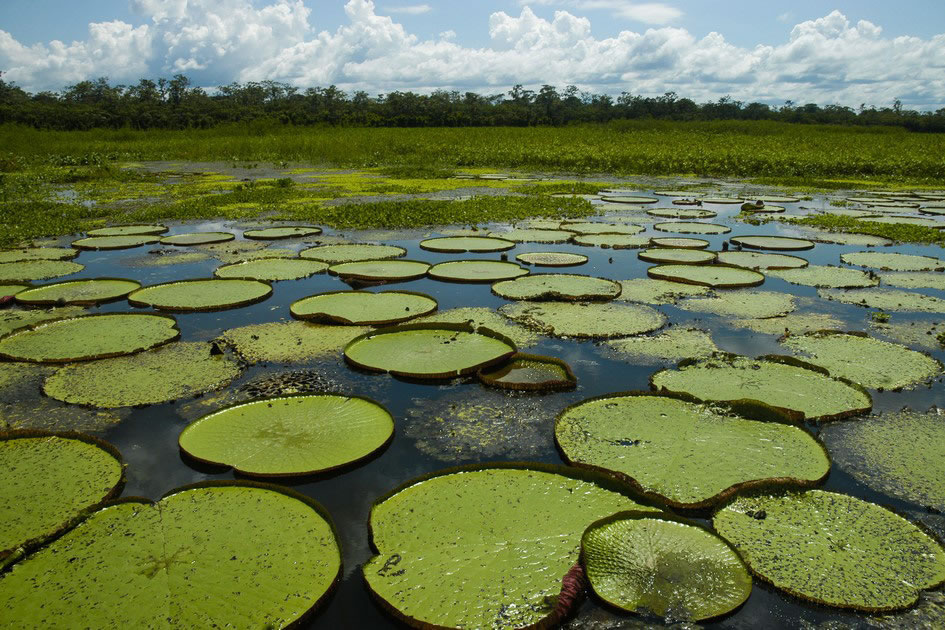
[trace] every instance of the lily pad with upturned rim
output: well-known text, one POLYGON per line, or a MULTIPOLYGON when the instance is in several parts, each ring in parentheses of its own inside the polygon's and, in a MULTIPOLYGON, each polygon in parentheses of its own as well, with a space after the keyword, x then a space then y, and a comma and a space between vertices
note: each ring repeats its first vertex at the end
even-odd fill
POLYGON ((908 291, 876 288, 867 288, 863 289, 820 289, 818 293, 822 298, 848 304, 890 311, 917 312, 945 313, 945 300, 937 297, 908 291))
POLYGON ((640 259, 647 262, 660 263, 701 265, 713 263, 716 259, 716 253, 711 251, 682 248, 652 248, 640 251, 637 255, 640 259))
POLYGON ((639 302, 649 304, 658 305, 675 303, 679 299, 683 297, 702 295, 709 293, 710 289, 704 286, 684 284, 646 277, 620 281, 622 289, 621 295, 616 300, 623 302, 639 302))
POLYGON ((884 217, 868 218, 859 219, 859 221, 867 225, 871 223, 899 225, 912 225, 937 229, 941 229, 945 228, 945 222, 937 221, 924 217, 902 216, 882 216, 884 217))
POLYGON ((518 302, 501 306, 499 312, 510 319, 548 335, 581 338, 610 338, 636 335, 651 332, 664 326, 667 320, 663 314, 649 306, 617 303, 518 302))
POLYGON ((748 251, 725 251, 717 253, 718 261, 723 264, 757 270, 772 270, 791 269, 807 267, 809 263, 805 258, 783 254, 776 254, 748 251))
POLYGON ((875 286, 879 284, 878 278, 859 270, 830 265, 810 265, 803 268, 779 270, 769 270, 767 275, 784 280, 792 284, 825 288, 863 288, 875 286))
POLYGON ((339 291, 324 293, 300 299, 291 304, 290 309, 292 316, 298 319, 336 324, 353 325, 387 325, 399 323, 430 314, 438 308, 437 301, 425 294, 400 291, 374 292, 362 291, 339 291))
POLYGON ((681 190, 661 190, 653 192, 653 194, 658 196, 681 197, 697 198, 705 196, 706 192, 681 190))
POLYGON ((345 280, 353 280, 387 282, 407 281, 425 277, 431 266, 428 262, 398 259, 396 260, 371 260, 336 264, 329 267, 328 272, 345 280))
POLYGON ((688 299, 678 304, 679 308, 690 311, 710 313, 721 316, 730 317, 763 318, 781 317, 795 310, 794 296, 785 293, 769 291, 746 291, 727 291, 715 296, 688 299))
POLYGON ((342 348, 354 338, 369 331, 368 327, 328 325, 297 321, 291 321, 248 325, 227 330, 220 336, 223 341, 232 345, 240 356, 246 361, 252 363, 305 363, 313 360, 340 357, 342 348))
POLYGON ((687 208, 656 208, 647 210, 647 214, 651 216, 664 218, 683 219, 704 219, 713 218, 717 216, 716 212, 710 210, 687 208))
POLYGON ((613 203, 617 203, 637 205, 643 205, 655 203, 659 201, 657 198, 645 196, 624 195, 602 194, 601 197, 602 201, 613 203))
POLYGON ((642 232, 646 229, 640 225, 630 224, 616 224, 597 222, 566 222, 561 224, 561 229, 573 232, 579 235, 596 235, 611 234, 634 235, 642 232))
POLYGON ((572 240, 576 245, 616 249, 635 249, 648 247, 650 240, 647 236, 615 234, 594 234, 592 235, 575 235, 572 240))
POLYGON ((0 264, 4 263, 25 261, 30 260, 70 260, 76 257, 80 252, 74 248, 46 247, 29 247, 27 248, 4 250, 0 250, 0 264))
POLYGON ((458 261, 448 261, 434 265, 428 271, 429 277, 438 280, 450 282, 481 283, 488 283, 515 278, 528 275, 531 271, 512 262, 483 260, 462 260, 458 261))
POLYGON ((897 252, 890 253, 880 252, 850 252, 841 255, 841 259, 844 263, 856 266, 873 268, 886 271, 945 271, 945 261, 935 257, 904 254, 897 252))
POLYGON ((745 200, 740 198, 726 197, 705 197, 700 200, 704 203, 710 204, 725 205, 729 205, 742 204, 745 200))
POLYGON ((564 243, 570 240, 576 233, 557 229, 530 229, 517 228, 504 232, 491 232, 489 236, 516 242, 533 242, 550 244, 553 243, 564 243))
POLYGON ((420 241, 419 246, 427 251, 450 253, 481 252, 483 253, 504 251, 515 247, 515 242, 501 238, 469 236, 471 237, 443 237, 428 239, 420 241))
POLYGON ((72 242, 72 247, 83 250, 109 250, 128 249, 138 247, 143 245, 156 243, 161 240, 159 236, 147 235, 121 235, 117 236, 94 236, 81 239, 72 242))
POLYGON ((748 235, 744 236, 737 236, 730 239, 732 243, 752 249, 757 249, 783 251, 796 251, 812 249, 815 245, 812 241, 805 239, 790 237, 762 235, 748 235))
POLYGON ((492 292, 500 297, 512 300, 558 300, 571 301, 610 300, 619 296, 621 289, 619 283, 603 278, 573 274, 534 274, 511 280, 498 282, 492 285, 492 292))
POLYGON ((355 244, 338 244, 322 245, 303 250, 299 254, 301 258, 321 261, 331 265, 352 262, 395 259, 405 256, 408 251, 403 248, 389 245, 363 244, 353 243, 355 244))
POLYGON ((483 328, 500 334, 512 340, 518 348, 533 346, 539 340, 539 335, 527 328, 512 322, 498 313, 494 309, 485 307, 465 307, 439 311, 420 319, 417 323, 438 323, 467 324, 476 329, 483 328))
POLYGON ((22 284, 0 284, 0 297, 9 296, 14 296, 18 293, 30 288, 30 285, 22 284))
POLYGON ((803 235, 813 241, 846 245, 872 247, 881 246, 889 246, 893 244, 892 240, 882 237, 873 235, 845 232, 833 232, 806 230, 803 235))
POLYGON ((95 229, 88 231, 87 235, 92 237, 117 236, 151 236, 164 233, 168 231, 167 227, 163 225, 153 224, 144 225, 140 224, 132 225, 113 226, 95 229))
POLYGON ((722 265, 690 265, 667 264, 648 267, 647 272, 649 277, 668 281, 705 286, 716 288, 734 288, 758 286, 763 283, 765 279, 764 275, 755 271, 738 267, 730 267, 722 265))
POLYGON ((244 238, 260 240, 274 240, 292 238, 301 238, 318 235, 322 233, 322 229, 315 226, 280 226, 253 230, 243 231, 244 238))
POLYGON ((654 247, 679 248, 688 249, 705 249, 710 245, 709 241, 702 239, 679 237, 680 238, 666 237, 656 237, 650 239, 650 244, 654 247))
POLYGON ((29 305, 41 306, 71 304, 78 305, 92 305, 121 299, 133 291, 141 287, 140 283, 132 280, 113 278, 96 278, 61 282, 49 284, 25 290, 16 295, 17 302, 29 305))
POLYGON ((554 391, 569 390, 576 387, 578 381, 567 363, 554 357, 522 353, 516 353, 503 365, 496 369, 480 370, 478 375, 481 382, 491 387, 520 391, 554 391))
POLYGON ((726 226, 717 224, 681 221, 675 222, 666 222, 654 224, 653 228, 658 231, 665 232, 685 234, 693 234, 716 235, 731 232, 731 228, 726 226))
POLYGON ((655 336, 638 336, 614 339, 604 344, 617 359, 639 364, 670 362, 675 363, 685 359, 711 356, 720 350, 714 343, 710 334, 703 330, 674 326, 655 336))
POLYGON ((945 291, 945 274, 937 272, 891 272, 879 274, 881 284, 895 287, 911 289, 922 288, 930 288, 945 291))
POLYGON ((190 457, 202 462, 227 466, 242 474, 263 477, 299 476, 326 472, 349 465, 369 457, 389 442, 394 432, 393 418, 384 407, 367 398, 329 394, 303 394, 260 399, 223 408, 201 418, 187 426, 179 436, 179 447, 190 457))
POLYGON ((166 245, 185 246, 191 246, 213 244, 231 241, 235 239, 235 235, 228 232, 197 232, 195 233, 186 233, 169 236, 159 239, 161 243, 166 245))
POLYGON ((83 270, 85 266, 81 264, 69 261, 51 260, 30 260, 16 262, 0 263, 0 282, 33 281, 70 275, 83 270))
POLYGON ((263 258, 220 266, 214 272, 214 276, 221 278, 232 278, 270 282, 301 279, 326 271, 328 267, 327 263, 311 260, 275 257, 273 258, 263 258))
POLYGON ((189 279, 148 286, 133 292, 128 296, 128 302, 134 306, 151 307, 164 311, 179 312, 209 311, 235 308, 263 301, 272 294, 272 288, 269 284, 255 280, 233 279, 189 279))
POLYGON ((48 309, 11 309, 0 311, 0 338, 17 329, 52 320, 69 318, 87 314, 88 312, 85 308, 74 306, 48 309))
POLYGON ((576 254, 565 252, 529 252, 516 255, 516 259, 521 262, 526 264, 539 266, 558 267, 577 266, 587 262, 588 257, 580 254, 576 254))

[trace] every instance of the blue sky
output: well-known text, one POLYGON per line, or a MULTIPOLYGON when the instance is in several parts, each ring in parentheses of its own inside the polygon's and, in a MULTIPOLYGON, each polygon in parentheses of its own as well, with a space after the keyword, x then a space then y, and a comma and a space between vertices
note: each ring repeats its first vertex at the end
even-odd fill
POLYGON ((625 91, 652 96, 670 90, 703 102, 727 95, 743 100, 889 105, 896 99, 921 110, 945 107, 945 8, 940 0, 790 2, 683 0, 662 2, 615 0, 487 0, 478 2, 374 0, 1 0, 0 5, 0 66, 5 78, 31 90, 58 89, 82 79, 106 76, 118 83, 182 72, 206 87, 237 81, 273 79, 303 86, 336 84, 346 90, 363 89, 373 94, 397 90, 453 89, 497 93, 518 82, 530 86, 575 84, 585 90, 615 94, 625 91))

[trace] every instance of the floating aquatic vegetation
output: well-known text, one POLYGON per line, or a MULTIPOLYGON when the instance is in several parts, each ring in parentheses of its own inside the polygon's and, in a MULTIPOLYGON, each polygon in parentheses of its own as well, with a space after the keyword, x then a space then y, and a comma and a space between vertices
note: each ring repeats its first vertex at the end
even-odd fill
POLYGON ((484 283, 517 278, 529 274, 529 270, 511 262, 484 260, 462 260, 458 261, 449 261, 437 264, 430 268, 428 272, 429 277, 437 280, 453 282, 484 283))
POLYGON ((874 612, 907 608, 916 602, 922 590, 936 587, 945 581, 945 553, 938 542, 907 520, 880 506, 846 495, 818 490, 738 497, 714 514, 713 525, 719 534, 734 545, 754 573, 775 586, 803 599, 831 606, 874 612))
POLYGON ((682 297, 705 295, 709 293, 710 289, 704 286, 678 283, 650 278, 640 278, 621 281, 622 293, 615 299, 620 301, 639 302, 657 305, 674 303, 682 297))
MULTIPOLYGON (((601 199, 606 202, 614 203, 642 205, 656 203, 659 201, 657 198, 645 196, 624 195, 616 194, 602 194, 601 199)), ((601 191, 607 193, 608 191, 601 191)))
POLYGON ((391 291, 374 293, 365 291, 341 291, 320 294, 300 299, 292 303, 289 310, 294 318, 326 323, 349 325, 372 325, 393 324, 406 321, 432 313, 438 306, 436 300, 425 294, 411 292, 391 291))
POLYGON ((521 262, 526 264, 539 266, 560 267, 575 266, 587 263, 588 257, 580 254, 576 254, 565 252, 528 252, 516 255, 516 259, 521 262))
POLYGON ((841 255, 841 260, 847 264, 878 269, 886 271, 945 271, 945 261, 934 257, 913 255, 895 252, 891 253, 879 252, 849 252, 841 255))
POLYGON ((29 260, 25 261, 0 263, 0 282, 14 282, 23 281, 27 282, 69 275, 76 273, 84 269, 84 265, 68 261, 52 260, 29 260))
POLYGON ((879 236, 849 232, 832 232, 808 230, 804 232, 810 239, 818 242, 831 243, 843 245, 862 246, 889 246, 893 244, 892 240, 879 236))
POLYGON ((231 241, 235 239, 235 235, 228 232, 200 232, 196 233, 186 233, 169 236, 159 239, 161 243, 166 245, 185 246, 207 245, 231 241))
POLYGON ((16 564, 14 569, 0 577, 0 604, 18 623, 30 627, 57 627, 76 625, 87 627, 204 627, 215 624, 226 626, 285 627, 302 618, 322 601, 341 574, 341 555, 333 526, 325 510, 317 502, 285 488, 235 481, 193 485, 175 490, 156 503, 134 497, 96 510, 65 535, 16 564))
POLYGON ((75 258, 80 252, 74 248, 48 247, 29 247, 25 248, 8 250, 0 250, 0 264, 13 262, 17 262, 31 260, 69 260, 75 258))
POLYGON ((153 235, 162 234, 168 231, 167 227, 163 225, 144 225, 139 224, 135 225, 128 225, 104 227, 87 231, 87 235, 93 237, 118 236, 124 236, 153 235))
POLYGON ((201 252, 188 252, 184 251, 172 253, 163 253, 166 250, 158 250, 162 254, 156 255, 147 255, 124 259, 122 262, 127 265, 133 267, 159 267, 170 266, 180 264, 191 264, 200 262, 211 259, 208 254, 201 252))
POLYGON ((560 229, 574 232, 580 235, 590 235, 613 234, 634 235, 644 231, 644 227, 638 225, 628 224, 618 224, 595 222, 563 222, 560 229))
POLYGON ((515 247, 515 242, 503 238, 470 236, 472 237, 443 237, 428 239, 420 241, 419 246, 423 249, 436 252, 454 253, 477 252, 495 252, 504 251, 515 247))
POLYGON ((508 304, 500 307, 499 312, 511 319, 548 335, 581 338, 611 338, 636 335, 654 331, 665 325, 666 317, 658 311, 647 306, 630 304, 602 303, 574 303, 545 302, 541 303, 522 303, 508 304))
POLYGON ((753 249, 762 249, 788 251, 805 250, 812 249, 815 245, 811 240, 790 237, 757 235, 759 236, 737 236, 730 239, 732 243, 745 247, 753 249))
POLYGON ((243 231, 243 236, 249 239, 268 240, 272 240, 292 238, 301 238, 318 235, 322 233, 321 228, 314 226, 282 226, 243 231))
POLYGON ((86 309, 74 306, 63 307, 45 310, 33 309, 28 310, 12 309, 0 311, 0 337, 19 328, 32 325, 44 321, 76 317, 87 313, 86 309))
POLYGON ((708 332, 702 330, 690 328, 673 327, 658 335, 623 338, 608 341, 604 344, 618 359, 641 363, 677 362, 689 358, 698 358, 710 356, 719 350, 708 332))
POLYGON ((521 243, 528 242, 544 243, 548 244, 555 243, 564 243, 570 240, 576 233, 558 229, 530 229, 516 228, 507 231, 491 232, 490 236, 521 243))
POLYGON ((818 294, 823 298, 829 300, 888 311, 945 313, 945 300, 932 296, 902 290, 873 288, 844 290, 840 289, 819 289, 818 294))
POLYGON ((880 322, 870 320, 869 325, 871 331, 878 334, 908 346, 915 346, 929 350, 941 350, 942 346, 937 337, 944 329, 940 327, 942 322, 925 320, 894 321, 880 322))
POLYGON ((502 389, 525 391, 553 391, 574 389, 578 381, 567 363, 554 357, 521 353, 516 353, 504 365, 479 371, 479 380, 486 385, 502 389))
POLYGON ((534 345, 540 336, 527 328, 511 322, 491 308, 481 307, 468 307, 440 311, 423 317, 417 322, 428 323, 461 323, 471 325, 474 329, 483 328, 488 329, 512 340, 519 349, 534 345))
POLYGON ((20 292, 30 288, 30 285, 24 284, 0 284, 0 297, 9 296, 15 295, 20 292))
POLYGON ((568 606, 557 598, 562 589, 562 579, 579 558, 579 538, 589 523, 615 512, 640 507, 627 497, 596 484, 592 478, 562 467, 534 465, 491 465, 438 473, 412 481, 379 500, 372 509, 369 526, 377 554, 363 565, 363 573, 370 589, 398 619, 416 627, 469 627, 514 628, 550 625, 568 613, 568 606))
POLYGON ((151 307, 160 310, 176 312, 209 311, 235 308, 263 301, 272 294, 272 288, 269 284, 255 280, 233 279, 190 279, 149 286, 137 290, 128 295, 128 302, 134 306, 151 307))
POLYGON ((647 214, 651 216, 664 218, 683 219, 702 219, 713 218, 717 216, 716 212, 709 210, 690 208, 656 208, 647 210, 647 214))
POLYGON ((676 222, 666 222, 654 224, 653 228, 658 231, 665 232, 685 234, 693 234, 716 235, 731 232, 731 228, 723 225, 708 223, 678 221, 676 222))
POLYGON ((822 211, 826 214, 856 218, 876 217, 880 215, 873 211, 856 210, 844 208, 829 208, 822 211))
POLYGON ((728 322, 730 326, 741 328, 747 328, 755 332, 779 336, 789 334, 800 334, 813 331, 838 328, 843 326, 843 322, 828 314, 816 313, 792 313, 784 316, 762 319, 735 319, 728 322))
POLYGON ((647 247, 650 243, 650 238, 646 236, 614 234, 597 234, 595 235, 575 235, 572 240, 576 245, 616 249, 634 249, 647 247))
POLYGON ((638 258, 647 262, 658 263, 702 265, 703 264, 712 264, 716 259, 716 253, 708 251, 702 250, 679 248, 652 248, 643 250, 638 253, 638 258))
POLYGON ((795 203, 800 201, 800 198, 793 196, 761 195, 763 196, 753 196, 752 199, 766 203, 795 203))
POLYGON ((328 269, 328 264, 318 261, 302 259, 273 257, 274 258, 263 258, 221 266, 214 271, 214 276, 221 278, 231 278, 269 282, 300 279, 308 277, 323 272, 328 269))
POLYGON ((862 223, 867 227, 872 223, 879 224, 904 225, 908 225, 933 228, 937 229, 941 228, 945 228, 945 223, 923 217, 901 216, 884 216, 882 217, 858 219, 862 223))
POLYGON ((387 282, 406 281, 420 278, 426 275, 432 265, 427 262, 407 260, 379 260, 375 261, 362 261, 336 264, 329 267, 328 272, 345 280, 387 282))
POLYGON ((784 280, 792 284, 824 288, 865 288, 879 285, 879 279, 872 274, 859 270, 830 265, 810 265, 802 268, 778 270, 768 270, 767 275, 784 280))
POLYGON ((232 345, 242 358, 253 363, 261 362, 270 363, 304 363, 315 359, 336 356, 340 357, 342 348, 354 338, 369 331, 369 327, 326 325, 296 321, 248 325, 228 330, 221 335, 222 340, 232 345))
POLYGON ((945 274, 934 272, 892 272, 888 273, 879 274, 879 279, 882 284, 896 287, 913 289, 918 288, 928 288, 941 290, 945 290, 945 274))
POLYGON ((726 197, 707 197, 700 200, 707 204, 730 205, 741 204, 745 202, 745 200, 740 198, 726 197))
POLYGON ((738 553, 726 542, 703 527, 685 522, 668 515, 656 516, 646 512, 624 512, 591 524, 582 537, 582 554, 588 581, 596 594, 609 604, 627 611, 679 620, 683 619, 696 621, 726 614, 739 607, 751 593, 752 579, 738 553))
POLYGON ((722 316, 752 318, 765 318, 778 317, 788 314, 795 309, 794 298, 790 294, 768 291, 760 291, 742 290, 725 292, 709 297, 688 299, 678 304, 679 308, 691 311, 710 313, 722 316))
POLYGON ((706 193, 697 191, 683 190, 662 190, 658 191, 654 191, 653 195, 675 197, 682 197, 697 198, 705 196, 706 193))
POLYGON ((610 300, 620 295, 621 288, 619 283, 603 278, 573 274, 548 273, 524 276, 516 279, 498 282, 492 285, 492 293, 509 300, 563 300, 567 301, 610 300))
POLYGON ((137 281, 113 278, 97 278, 53 283, 25 290, 15 295, 18 303, 34 306, 67 305, 93 305, 120 299, 142 286, 137 281))
POLYGON ((77 240, 72 243, 72 247, 82 250, 109 250, 128 249, 138 247, 143 245, 156 243, 161 240, 158 236, 146 235, 120 235, 116 236, 92 236, 77 240))
POLYGON ((807 267, 809 263, 805 258, 783 254, 776 254, 748 251, 725 251, 717 253, 718 261, 723 264, 757 270, 776 270, 793 269, 807 267))
POLYGON ((692 284, 716 288, 735 288, 757 286, 763 283, 765 278, 763 274, 748 269, 718 265, 693 265, 663 264, 647 268, 647 273, 651 278, 687 284, 692 284))
POLYGON ((386 260, 403 257, 407 252, 404 248, 388 245, 366 244, 329 244, 318 246, 303 250, 299 254, 301 258, 321 261, 331 265, 352 262, 386 260))
POLYGON ((654 247, 680 248, 695 249, 705 249, 710 245, 709 241, 702 239, 679 237, 655 237, 650 240, 650 244, 654 247))

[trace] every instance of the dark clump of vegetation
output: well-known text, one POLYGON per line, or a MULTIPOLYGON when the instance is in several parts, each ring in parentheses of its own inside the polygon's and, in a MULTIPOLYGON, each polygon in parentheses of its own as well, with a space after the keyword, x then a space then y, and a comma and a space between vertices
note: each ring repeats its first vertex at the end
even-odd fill
POLYGON ((824 214, 789 220, 793 224, 818 228, 838 232, 865 234, 887 238, 897 242, 945 246, 945 233, 941 230, 928 227, 904 224, 882 224, 859 220, 852 217, 824 214))

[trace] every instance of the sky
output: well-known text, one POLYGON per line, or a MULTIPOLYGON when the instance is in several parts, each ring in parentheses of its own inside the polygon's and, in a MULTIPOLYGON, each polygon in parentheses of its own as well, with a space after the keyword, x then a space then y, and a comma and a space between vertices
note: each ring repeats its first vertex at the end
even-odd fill
POLYGON ((136 83, 138 79, 185 74, 197 85, 210 88, 235 82, 275 80, 303 87, 336 85, 346 91, 364 90, 373 95, 398 90, 424 92, 440 89, 499 94, 520 83, 534 90, 546 83, 561 88, 571 83, 590 93, 656 95, 671 91, 702 103, 726 96, 743 101, 808 103, 887 107, 898 99, 908 108, 931 111, 945 107, 945 3, 941 0, 857 0, 770 2, 754 0, 669 0, 665 2, 614 0, 135 0, 0 0, 0 69, 4 78, 29 91, 58 90, 80 81, 106 76, 114 83, 136 83))

